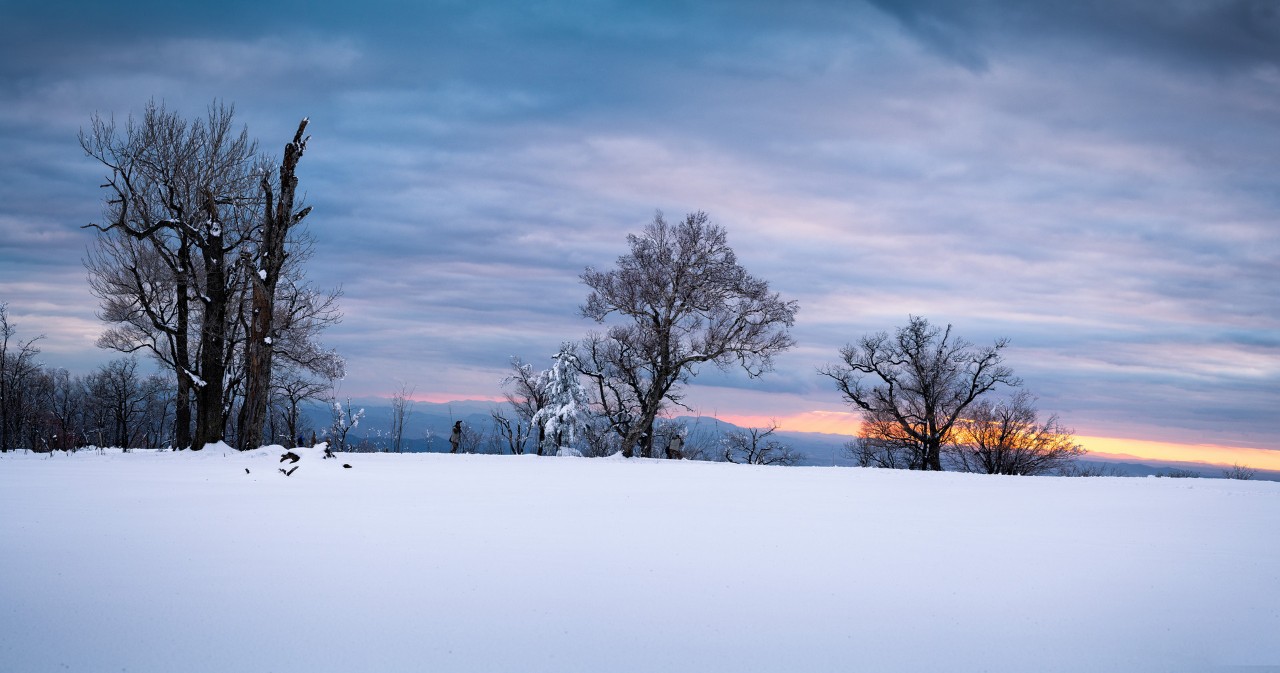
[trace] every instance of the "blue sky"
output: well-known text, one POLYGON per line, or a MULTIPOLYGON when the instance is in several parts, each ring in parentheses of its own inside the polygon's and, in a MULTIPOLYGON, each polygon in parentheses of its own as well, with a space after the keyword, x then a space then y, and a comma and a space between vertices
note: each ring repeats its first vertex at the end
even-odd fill
POLYGON ((705 370, 687 399, 703 413, 783 417, 844 408, 834 390, 814 373, 845 343, 921 314, 980 344, 1007 335, 1010 363, 1050 410, 1082 434, 1280 449, 1280 88, 1280 7, 1267 1, 1017 3, 1013 2, 742 2, 298 3, 57 3, 5 0, 0 13, 0 294, 23 335, 42 333, 45 362, 83 371, 113 356, 92 347, 100 326, 81 262, 92 234, 78 228, 101 214, 101 170, 81 154, 75 136, 95 112, 125 118, 153 97, 194 117, 214 99, 229 101, 264 149, 277 153, 304 115, 313 138, 299 171, 318 244, 310 276, 324 286, 343 286, 345 321, 325 339, 350 361, 344 393, 385 396, 404 382, 433 399, 492 397, 511 354, 538 362, 594 327, 576 314, 587 293, 576 277, 586 265, 609 266, 657 208, 674 217, 700 208, 725 227, 743 265, 801 304, 795 350, 777 359, 777 371, 758 381, 705 370))

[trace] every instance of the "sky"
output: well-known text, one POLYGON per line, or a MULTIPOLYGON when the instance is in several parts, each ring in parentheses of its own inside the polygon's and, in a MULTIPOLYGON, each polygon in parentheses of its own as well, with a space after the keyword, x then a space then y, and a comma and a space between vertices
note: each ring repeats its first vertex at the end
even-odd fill
POLYGON ((312 138, 298 171, 317 245, 308 274, 321 287, 342 287, 344 320, 323 338, 349 361, 342 395, 384 397, 405 384, 429 401, 496 398, 510 356, 547 364, 560 343, 602 328, 580 317, 584 267, 609 268, 657 209, 673 219, 701 209, 724 227, 742 265, 801 306, 793 334, 798 344, 761 380, 710 368, 700 372, 686 400, 698 413, 753 422, 777 417, 790 429, 850 431, 857 419, 817 368, 837 360, 839 347, 921 315, 979 345, 1008 337, 1007 361, 1049 412, 1087 438, 1198 450, 1280 450, 1280 6, 1271 1, 897 2, 385 2, 59 3, 0 0, 0 295, 22 337, 40 334, 45 363, 84 372, 116 355, 93 347, 101 329, 82 262, 102 210, 101 169, 82 153, 75 138, 95 113, 124 119, 155 99, 194 118, 215 100, 228 102, 264 149, 277 154, 305 116, 312 138))

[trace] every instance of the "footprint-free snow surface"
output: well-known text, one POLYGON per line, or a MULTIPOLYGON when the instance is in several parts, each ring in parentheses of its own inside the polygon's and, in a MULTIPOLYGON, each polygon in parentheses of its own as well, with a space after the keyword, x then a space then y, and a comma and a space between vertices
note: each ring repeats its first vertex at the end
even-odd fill
POLYGON ((213 447, 202 452, 82 452, 72 455, 0 454, 0 670, 109 672, 690 671, 1161 671, 1280 670, 1280 483, 1203 479, 997 477, 842 468, 778 468, 670 461, 421 454, 340 454, 331 461, 306 448, 291 477, 279 472, 281 447, 243 453, 213 447))

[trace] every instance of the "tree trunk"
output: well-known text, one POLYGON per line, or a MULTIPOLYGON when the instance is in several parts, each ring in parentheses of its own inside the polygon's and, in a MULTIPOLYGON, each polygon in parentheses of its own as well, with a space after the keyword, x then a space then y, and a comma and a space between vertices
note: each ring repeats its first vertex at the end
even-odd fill
POLYGON ((240 410, 238 425, 239 449, 246 450, 256 448, 262 444, 262 431, 265 420, 269 392, 272 352, 270 323, 273 310, 273 304, 261 279, 255 272, 253 280, 252 301, 252 315, 244 349, 245 365, 245 394, 240 410))
POLYGON ((932 439, 925 443, 925 452, 923 470, 942 471, 941 461, 940 463, 941 445, 940 440, 932 439))
POLYGON ((5 366, 6 360, 6 349, 0 349, 0 452, 9 451, 9 419, 11 402, 7 382, 7 374, 5 366))
MULTIPOLYGON (((174 443, 179 450, 192 448, 192 411, 191 407, 192 389, 189 342, 189 284, 184 274, 180 274, 178 278, 176 300, 177 323, 172 356, 177 382, 177 389, 175 403, 175 424, 174 443)), ((180 253, 179 259, 186 260, 188 253, 187 244, 184 239, 180 253)))
MULTIPOLYGON (((622 444, 622 453, 625 458, 631 458, 635 456, 635 447, 639 444, 644 433, 643 428, 647 427, 645 419, 649 417, 647 413, 643 413, 640 419, 636 422, 631 423, 623 437, 622 444)), ((643 456, 643 447, 640 454, 643 456)))
POLYGON ((209 218, 209 237, 202 249, 205 267, 205 309, 201 326, 200 351, 200 371, 201 383, 197 383, 196 408, 196 432, 193 448, 197 449, 224 439, 225 419, 223 413, 223 401, 225 370, 225 355, 229 289, 227 285, 225 262, 218 216, 212 194, 206 194, 205 209, 209 218))
POLYGON ((239 444, 243 451, 261 446, 271 380, 273 360, 272 329, 274 318, 274 298, 286 254, 285 247, 288 230, 309 213, 309 208, 297 213, 293 211, 298 181, 295 174, 297 164, 305 150, 306 139, 304 133, 309 120, 302 119, 292 142, 286 145, 280 169, 280 192, 278 202, 273 203, 270 184, 264 175, 261 185, 266 201, 258 269, 252 269, 252 314, 245 345, 245 393, 239 420, 239 444))
POLYGON ((300 444, 302 443, 296 439, 299 437, 298 429, 299 413, 297 404, 290 400, 286 415, 287 432, 291 441, 296 441, 300 444))
POLYGON ((634 448, 638 443, 641 448, 641 456, 647 458, 652 457, 653 428, 658 410, 667 390, 658 386, 656 382, 644 400, 639 421, 630 427, 624 438, 623 456, 629 458, 634 456, 634 448))
MULTIPOLYGON (((9 341, 13 330, 5 319, 0 324, 0 349, 0 453, 10 450, 9 420, 12 401, 9 388, 8 356, 9 341)), ((0 318, 4 317, 5 304, 0 304, 0 318)))

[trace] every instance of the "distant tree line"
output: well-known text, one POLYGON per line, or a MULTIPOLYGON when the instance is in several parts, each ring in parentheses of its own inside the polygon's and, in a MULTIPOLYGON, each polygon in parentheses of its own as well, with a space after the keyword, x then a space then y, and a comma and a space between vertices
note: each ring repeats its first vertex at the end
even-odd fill
POLYGON ((163 376, 139 373, 137 358, 127 357, 114 360, 85 375, 74 376, 64 369, 46 367, 37 361, 39 336, 19 341, 16 326, 9 321, 7 304, 0 304, 0 450, 26 449, 36 451, 70 450, 89 445, 129 447, 161 446, 170 438, 172 424, 173 388, 163 376))
MULTIPOLYGON (((47 366, 39 361, 41 336, 22 339, 17 326, 11 322, 7 304, 0 304, 0 450, 69 451, 88 446, 134 448, 174 447, 175 381, 168 373, 145 372, 136 355, 118 357, 85 374, 73 375, 67 369, 47 366)), ((288 389, 291 379, 282 376, 270 397, 265 426, 274 437, 292 437, 302 426, 298 397, 288 389)))

